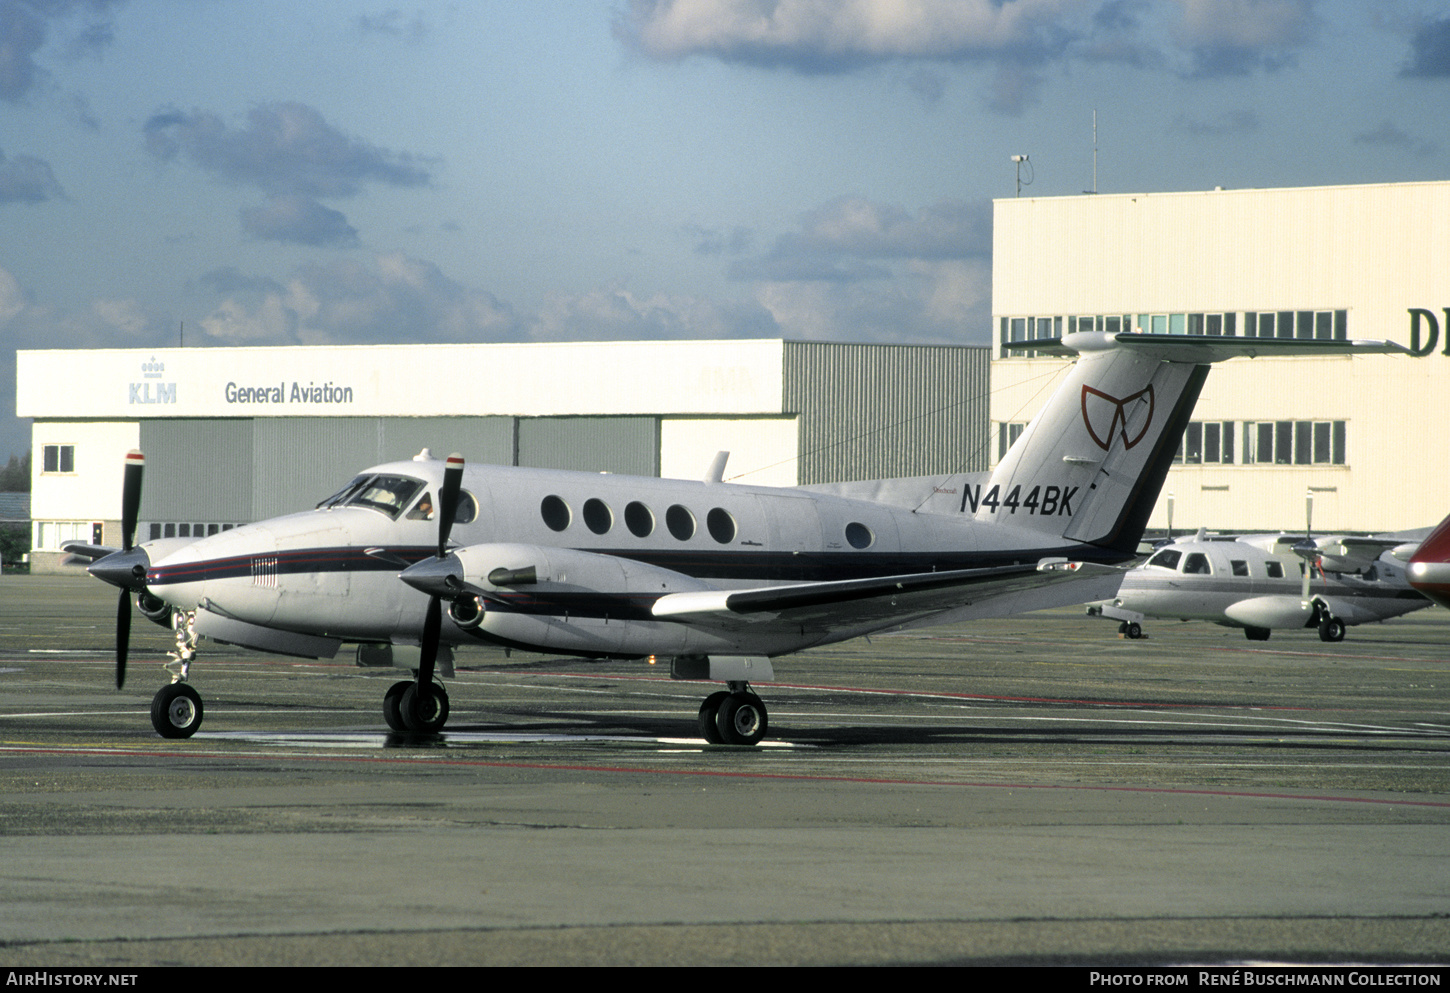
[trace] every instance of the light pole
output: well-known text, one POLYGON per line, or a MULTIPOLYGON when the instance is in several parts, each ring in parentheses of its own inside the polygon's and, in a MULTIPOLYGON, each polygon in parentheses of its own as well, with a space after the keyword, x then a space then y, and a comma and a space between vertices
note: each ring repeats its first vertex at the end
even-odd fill
POLYGON ((1029 174, 1027 181, 1027 185, 1031 184, 1033 177, 1028 155, 1025 154, 1011 155, 1011 159, 1016 165, 1016 196, 1020 196, 1020 192, 1023 185, 1022 174, 1022 168, 1024 164, 1028 165, 1029 174))

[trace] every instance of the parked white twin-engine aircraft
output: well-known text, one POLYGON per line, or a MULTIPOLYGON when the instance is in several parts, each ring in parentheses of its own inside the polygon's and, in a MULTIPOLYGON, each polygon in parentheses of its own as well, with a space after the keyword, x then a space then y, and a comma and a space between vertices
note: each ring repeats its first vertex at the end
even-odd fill
POLYGON ((388 690, 382 708, 390 728, 415 732, 438 731, 448 716, 448 694, 434 676, 441 649, 470 642, 589 657, 670 657, 673 677, 725 682, 700 707, 697 724, 707 741, 754 745, 767 731, 767 709, 749 684, 773 679, 772 657, 888 629, 1013 613, 1111 596, 1134 553, 1208 371, 1207 363, 1236 356, 1359 350, 1404 351, 1391 343, 1080 333, 1022 346, 1080 356, 1047 404, 992 473, 795 488, 771 488, 723 483, 723 456, 701 482, 479 465, 422 458, 368 468, 314 510, 247 525, 182 545, 173 539, 132 546, 140 496, 142 456, 132 452, 124 489, 121 550, 72 543, 67 550, 94 559, 89 571, 123 590, 118 608, 117 685, 123 681, 133 592, 143 613, 178 633, 172 680, 153 700, 152 723, 164 737, 189 737, 201 723, 203 706, 188 677, 200 638, 304 657, 332 657, 343 641, 416 673, 388 690))
POLYGON ((1145 563, 1127 573, 1116 596, 1086 608, 1089 615, 1119 620, 1119 632, 1129 638, 1141 637, 1144 618, 1203 620, 1242 629, 1249 640, 1267 640, 1272 629, 1317 628, 1321 640, 1334 643, 1344 638, 1346 626, 1386 620, 1430 605, 1430 601, 1410 586, 1406 564, 1420 540, 1409 535, 1369 537, 1292 535, 1208 536, 1202 528, 1195 536, 1159 547, 1145 563))

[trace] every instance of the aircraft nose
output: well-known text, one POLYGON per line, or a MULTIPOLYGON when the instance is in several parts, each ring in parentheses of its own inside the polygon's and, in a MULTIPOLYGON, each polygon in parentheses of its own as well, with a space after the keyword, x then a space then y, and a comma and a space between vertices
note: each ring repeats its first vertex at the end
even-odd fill
POLYGON ((463 567, 456 555, 450 553, 442 559, 430 557, 413 564, 400 573, 399 578, 412 587, 431 596, 442 598, 453 598, 463 591, 462 577, 463 567))
POLYGON ((144 586, 147 571, 150 566, 149 554, 140 546, 128 550, 115 552, 96 561, 87 567, 87 571, 92 575, 110 584, 123 589, 139 589, 144 586))

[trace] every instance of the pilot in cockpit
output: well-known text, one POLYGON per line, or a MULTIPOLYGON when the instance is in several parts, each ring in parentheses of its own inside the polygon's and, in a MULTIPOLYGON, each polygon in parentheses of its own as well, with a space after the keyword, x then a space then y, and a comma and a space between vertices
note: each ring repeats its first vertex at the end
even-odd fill
POLYGON ((433 519, 433 506, 431 500, 431 494, 425 493, 411 512, 407 515, 410 520, 429 520, 433 519))

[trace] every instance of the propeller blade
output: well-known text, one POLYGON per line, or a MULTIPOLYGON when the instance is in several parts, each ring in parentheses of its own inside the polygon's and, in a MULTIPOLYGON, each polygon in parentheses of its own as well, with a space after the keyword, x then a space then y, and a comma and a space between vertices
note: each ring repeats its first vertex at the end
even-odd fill
POLYGON ((130 592, 123 588, 119 596, 116 629, 116 687, 119 691, 124 686, 129 645, 129 638, 131 615, 130 592))
POLYGON ((460 453, 452 453, 446 460, 444 477, 440 491, 438 511, 439 521, 439 534, 437 554, 438 560, 444 558, 448 540, 456 515, 457 505, 465 460, 460 453))
POLYGON ((125 458, 123 481, 121 524, 122 528, 122 551, 129 550, 133 547, 141 498, 145 458, 141 450, 131 450, 125 458))
POLYGON ((441 626, 441 603, 438 597, 431 597, 427 609, 421 642, 420 658, 417 682, 420 688, 428 686, 431 682, 439 645, 441 626))
MULTIPOLYGON (((144 454, 139 450, 131 450, 126 454, 123 472, 123 487, 121 504, 122 552, 129 552, 133 548, 141 498, 145 459, 144 454)), ((124 685, 128 654, 131 616, 130 589, 123 585, 118 601, 116 631, 116 686, 119 691, 124 685)))

